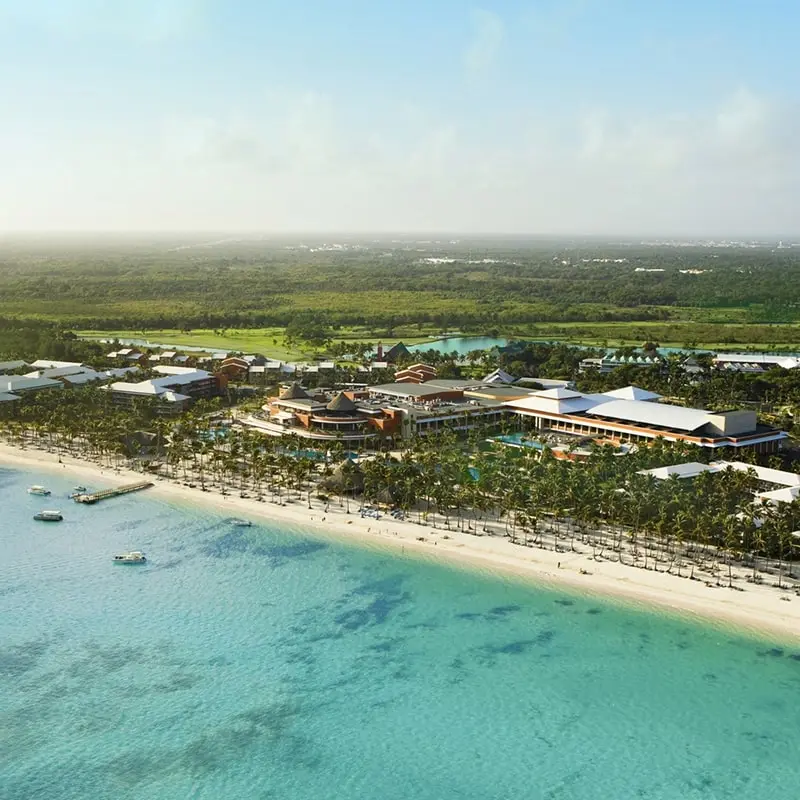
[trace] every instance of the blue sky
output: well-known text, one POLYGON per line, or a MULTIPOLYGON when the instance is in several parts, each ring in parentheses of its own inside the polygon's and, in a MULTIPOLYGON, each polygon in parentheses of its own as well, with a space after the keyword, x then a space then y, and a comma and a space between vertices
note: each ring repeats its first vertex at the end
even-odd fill
POLYGON ((448 0, 389 2, 358 0, 228 0, 0 0, 0 167, 0 230, 116 230, 427 231, 634 235, 800 235, 800 60, 795 53, 800 4, 786 0, 650 0, 489 0, 478 4, 448 0))

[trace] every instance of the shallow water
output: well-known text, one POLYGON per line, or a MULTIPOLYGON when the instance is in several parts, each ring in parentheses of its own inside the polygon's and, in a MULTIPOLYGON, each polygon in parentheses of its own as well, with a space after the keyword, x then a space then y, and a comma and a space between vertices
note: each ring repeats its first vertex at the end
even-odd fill
POLYGON ((504 338, 475 336, 466 337, 452 337, 439 339, 408 346, 409 352, 434 350, 444 353, 455 353, 459 355, 464 355, 476 350, 487 350, 497 347, 503 347, 508 344, 508 339, 504 338))
POLYGON ((0 796, 9 800, 111 798, 255 798, 430 799, 545 798, 566 800, 795 797, 800 781, 800 650, 742 638, 720 630, 606 603, 327 542, 284 527, 237 528, 203 510, 177 508, 137 494, 82 508, 64 498, 76 481, 0 470, 0 611, 0 796), (113 552, 143 548, 151 561, 141 568, 113 565, 113 552), (42 507, 61 508, 67 518, 60 524, 35 523, 30 517, 42 507), (60 498, 30 498, 24 488, 34 482, 49 485, 60 498))

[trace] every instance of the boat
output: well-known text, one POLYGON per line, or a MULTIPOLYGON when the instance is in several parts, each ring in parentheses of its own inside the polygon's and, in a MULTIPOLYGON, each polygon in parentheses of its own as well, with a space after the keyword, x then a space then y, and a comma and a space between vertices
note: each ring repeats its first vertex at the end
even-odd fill
POLYGON ((252 526, 252 522, 248 520, 235 518, 230 521, 232 525, 239 527, 248 527, 252 526))
POLYGON ((52 493, 50 490, 42 486, 37 485, 33 485, 27 489, 28 494, 43 496, 48 496, 52 493))
POLYGON ((87 491, 87 487, 85 486, 80 485, 78 486, 73 487, 73 491, 77 494, 84 493, 87 491))
POLYGON ((59 522, 63 520, 63 516, 61 512, 56 510, 43 510, 33 516, 34 520, 50 522, 59 522))
POLYGON ((146 563, 146 558, 144 553, 140 551, 132 551, 123 553, 113 556, 114 563, 127 564, 139 564, 146 563))

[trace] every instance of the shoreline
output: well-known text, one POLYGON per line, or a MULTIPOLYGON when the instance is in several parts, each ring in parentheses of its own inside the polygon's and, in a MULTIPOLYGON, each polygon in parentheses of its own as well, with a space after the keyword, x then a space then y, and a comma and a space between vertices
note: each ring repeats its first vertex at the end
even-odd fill
MULTIPOLYGON (((347 516, 345 508, 332 502, 326 513, 319 508, 308 509, 305 498, 286 505, 186 487, 164 477, 152 476, 154 483, 146 495, 168 502, 203 506, 217 513, 287 524, 307 535, 316 535, 391 554, 398 552, 447 566, 461 567, 486 576, 509 578, 551 590, 566 589, 586 596, 622 601, 627 607, 642 611, 659 611, 685 619, 713 623, 727 633, 779 638, 785 642, 800 643, 800 597, 768 586, 748 584, 745 591, 734 591, 724 587, 707 587, 703 582, 624 565, 608 560, 596 561, 581 553, 562 553, 514 544, 500 536, 479 536, 382 516, 380 520, 362 518, 356 509, 347 516)), ((124 469, 107 468, 72 457, 61 456, 41 450, 21 449, 0 443, 0 466, 71 474, 101 484, 142 480, 142 473, 124 469)), ((351 507, 358 509, 358 501, 351 501, 351 507)))

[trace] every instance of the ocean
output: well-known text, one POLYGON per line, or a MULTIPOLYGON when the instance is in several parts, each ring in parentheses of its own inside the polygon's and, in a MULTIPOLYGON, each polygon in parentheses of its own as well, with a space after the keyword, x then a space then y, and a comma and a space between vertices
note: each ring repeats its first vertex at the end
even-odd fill
POLYGON ((513 798, 560 800, 792 798, 800 795, 800 648, 753 639, 725 629, 482 574, 325 540, 285 526, 238 527, 202 509, 169 505, 141 493, 82 508, 65 499, 75 479, 2 469, 0 473, 0 795, 5 800, 175 800, 186 798, 280 800, 487 800, 513 798), (150 559, 145 566, 115 566, 110 556, 126 549, 143 549, 150 559), (65 522, 37 524, 31 516, 42 508, 62 508, 65 522), (30 497, 24 489, 35 482, 51 487, 53 498, 30 497))

